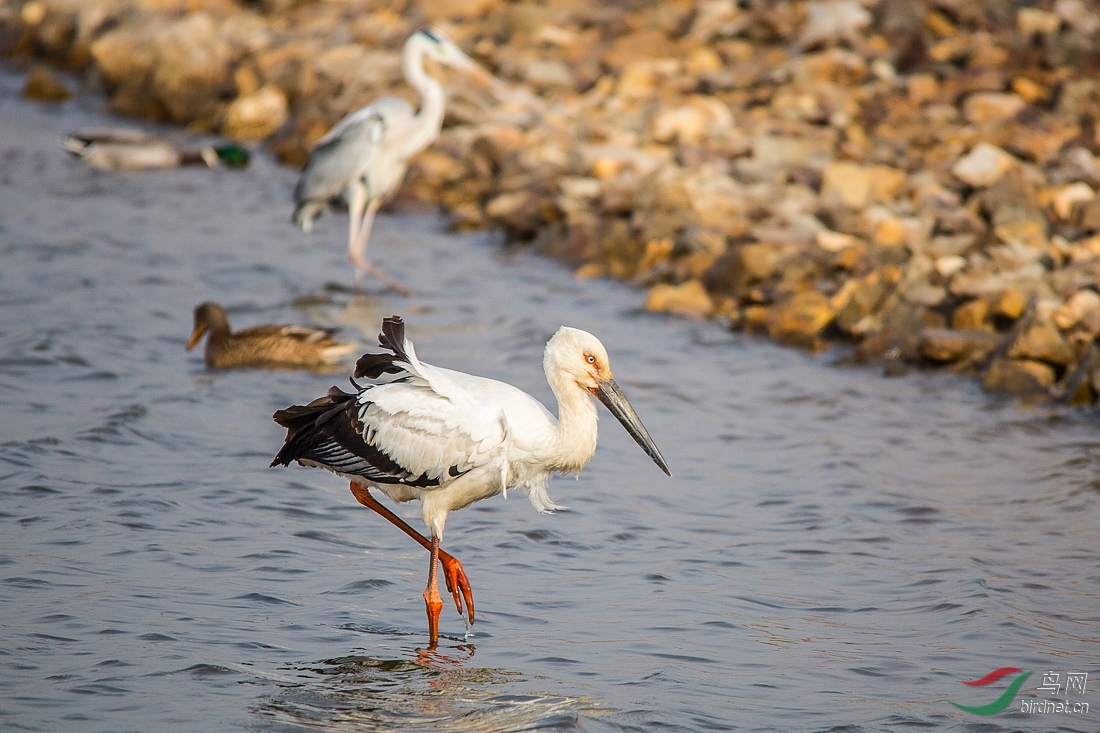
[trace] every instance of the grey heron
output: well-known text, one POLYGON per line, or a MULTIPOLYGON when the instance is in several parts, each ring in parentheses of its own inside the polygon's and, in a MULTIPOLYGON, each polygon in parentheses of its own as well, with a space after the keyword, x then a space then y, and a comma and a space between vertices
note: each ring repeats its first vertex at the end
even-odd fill
POLYGON ((313 221, 334 198, 342 197, 346 201, 349 217, 348 258, 357 270, 357 280, 366 272, 400 292, 408 293, 408 289, 368 260, 365 253, 375 214, 382 203, 399 189, 410 158, 433 142, 440 135, 445 109, 445 95, 442 85, 424 70, 424 59, 429 58, 472 74, 486 81, 493 78, 439 30, 420 30, 410 36, 403 47, 402 66, 404 77, 421 96, 420 109, 414 114, 411 106, 402 98, 390 96, 383 97, 346 116, 314 145, 294 193, 295 209, 291 220, 307 232, 311 231, 313 221))
POLYGON ((430 551, 430 564, 425 599, 431 645, 437 645, 439 616, 443 605, 437 589, 436 564, 441 562, 446 584, 462 616, 464 601, 470 623, 475 619, 472 590, 460 561, 439 549, 449 513, 517 486, 522 487, 537 510, 547 513, 562 508, 551 500, 545 487, 552 474, 577 474, 592 458, 597 444, 597 411, 590 395, 601 400, 660 469, 671 477, 666 461, 613 378, 605 348, 593 334, 562 326, 546 344, 543 368, 559 409, 556 417, 535 398, 506 383, 429 365, 419 361, 399 316, 384 319, 378 343, 390 353, 363 355, 356 364, 355 377, 378 381, 385 374, 395 375, 393 381, 362 385, 352 379, 353 394, 333 386, 325 397, 276 412, 273 419, 287 429, 286 441, 271 464, 287 466, 293 460, 304 466, 324 468, 350 480, 351 491, 359 502, 380 514, 430 551), (424 537, 374 498, 371 487, 400 503, 418 499, 431 538, 424 537))

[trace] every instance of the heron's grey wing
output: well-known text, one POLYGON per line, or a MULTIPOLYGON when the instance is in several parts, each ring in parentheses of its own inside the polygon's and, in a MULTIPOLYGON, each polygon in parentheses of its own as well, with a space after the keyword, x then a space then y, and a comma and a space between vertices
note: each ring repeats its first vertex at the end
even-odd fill
POLYGON ((364 175, 378 149, 385 144, 389 130, 412 116, 411 107, 404 99, 385 97, 345 117, 315 145, 295 191, 295 203, 300 204, 307 201, 326 201, 341 195, 349 182, 364 175))

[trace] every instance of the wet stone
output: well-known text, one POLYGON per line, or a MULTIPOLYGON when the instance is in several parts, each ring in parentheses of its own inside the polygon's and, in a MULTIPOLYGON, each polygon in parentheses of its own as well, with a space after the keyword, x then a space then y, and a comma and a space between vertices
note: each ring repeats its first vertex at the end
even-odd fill
POLYGON ((22 91, 23 96, 27 98, 42 101, 60 102, 69 99, 72 95, 68 88, 56 75, 51 69, 42 65, 35 65, 28 75, 22 91))
POLYGON ((983 330, 925 329, 920 336, 920 351, 924 357, 933 361, 950 363, 967 360, 968 361, 983 358, 999 345, 1001 337, 989 331, 983 330))
POLYGON ((1034 361, 1007 359, 1003 358, 994 361, 984 375, 982 382, 984 388, 991 391, 1005 391, 1024 397, 1045 397, 1049 395, 1049 390, 1056 380, 1053 368, 1046 364, 1034 361))

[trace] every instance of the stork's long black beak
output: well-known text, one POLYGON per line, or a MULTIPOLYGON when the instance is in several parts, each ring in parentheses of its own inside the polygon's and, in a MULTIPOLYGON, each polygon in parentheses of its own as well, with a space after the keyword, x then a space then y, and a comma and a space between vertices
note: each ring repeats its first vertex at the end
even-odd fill
POLYGON ((599 399, 619 421, 631 436, 651 458, 661 470, 671 477, 672 475, 661 453, 624 394, 613 379, 598 380, 598 386, 594 393, 599 399))

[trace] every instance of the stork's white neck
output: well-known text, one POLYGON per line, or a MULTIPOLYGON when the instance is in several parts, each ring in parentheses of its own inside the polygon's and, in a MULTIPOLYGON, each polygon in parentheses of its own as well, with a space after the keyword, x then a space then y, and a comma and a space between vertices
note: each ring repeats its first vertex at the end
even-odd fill
POLYGON ((445 109, 445 95, 442 85, 426 72, 423 65, 428 41, 415 37, 413 42, 406 45, 403 52, 402 67, 405 78, 421 95, 420 109, 414 117, 408 143, 410 156, 426 147, 437 137, 442 126, 445 109))
POLYGON ((558 421, 556 426, 552 456, 555 470, 565 472, 577 472, 587 464, 595 453, 598 435, 598 418, 596 406, 590 393, 563 371, 551 369, 548 363, 546 369, 547 380, 557 400, 558 408, 558 421))

